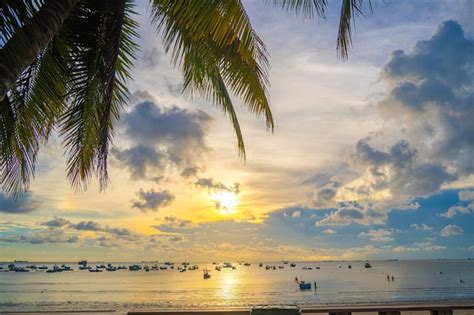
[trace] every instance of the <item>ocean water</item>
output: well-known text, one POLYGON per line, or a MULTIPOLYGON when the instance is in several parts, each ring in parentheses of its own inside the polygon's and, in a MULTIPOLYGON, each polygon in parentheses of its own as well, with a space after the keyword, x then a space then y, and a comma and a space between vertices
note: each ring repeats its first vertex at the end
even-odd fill
MULTIPOLYGON (((214 266, 210 264, 199 264, 200 269, 207 267, 212 270, 210 279, 204 280, 202 270, 180 272, 176 270, 142 271, 133 272, 126 270, 96 273, 77 270, 58 273, 48 273, 37 271, 27 273, 7 272, 0 272, 0 311, 91 310, 167 309, 212 309, 269 305, 297 305, 302 307, 325 304, 342 304, 455 300, 474 300, 474 260, 444 261, 371 261, 372 268, 366 269, 363 262, 300 262, 292 269, 289 264, 283 269, 265 270, 265 264, 284 265, 280 263, 264 263, 263 269, 253 262, 251 266, 235 264, 236 270, 222 268, 220 272, 214 270, 214 266), (317 290, 301 291, 294 281, 295 276, 311 282, 317 281, 317 290), (386 274, 395 277, 394 281, 387 281, 386 274), (314 270, 302 270, 302 266, 311 266, 314 270), (347 268, 350 263, 353 269, 347 268), (313 268, 320 265, 319 270, 313 268)), ((72 268, 77 269, 77 264, 69 264, 72 268)))

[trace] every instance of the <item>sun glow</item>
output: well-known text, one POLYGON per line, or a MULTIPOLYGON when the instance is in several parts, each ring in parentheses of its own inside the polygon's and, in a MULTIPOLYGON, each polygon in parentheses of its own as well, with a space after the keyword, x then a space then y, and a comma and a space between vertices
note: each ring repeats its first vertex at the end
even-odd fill
POLYGON ((227 215, 234 214, 236 211, 235 207, 237 206, 238 202, 236 194, 226 191, 224 192, 214 193, 210 196, 215 203, 218 209, 221 214, 225 214, 227 215))

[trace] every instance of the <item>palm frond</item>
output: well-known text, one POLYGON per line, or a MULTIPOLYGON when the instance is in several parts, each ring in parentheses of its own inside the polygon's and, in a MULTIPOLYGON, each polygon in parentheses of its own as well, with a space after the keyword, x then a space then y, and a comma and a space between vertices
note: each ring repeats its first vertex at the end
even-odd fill
POLYGON ((300 14, 306 18, 314 18, 316 15, 322 18, 325 18, 325 14, 326 8, 328 3, 327 0, 266 0, 266 3, 270 3, 287 11, 294 12, 298 15, 300 14))
POLYGON ((264 115, 267 127, 273 130, 274 125, 267 94, 268 78, 268 54, 264 45, 251 26, 249 19, 240 1, 236 0, 204 0, 188 1, 154 0, 152 4, 152 21, 163 35, 164 39, 165 51, 171 50, 173 63, 182 66, 184 77, 184 86, 186 90, 197 92, 212 100, 224 110, 230 117, 237 137, 238 145, 241 155, 245 157, 242 135, 228 90, 241 99, 246 106, 254 113, 258 115, 264 115))
MULTIPOLYGON (((355 17, 363 15, 363 10, 364 0, 342 0, 336 49, 339 57, 344 60, 347 60, 350 48, 352 45, 352 30, 355 26, 355 17)), ((288 11, 292 11, 305 17, 312 18, 316 15, 325 19, 325 12, 329 2, 326 0, 267 0, 266 2, 282 8, 288 11)), ((372 11, 372 2, 367 0, 370 11, 372 11)))
POLYGON ((0 105, 2 109, 0 115, 0 162, 1 176, 0 180, 3 190, 14 195, 27 189, 34 174, 36 159, 39 147, 47 138, 57 118, 64 107, 65 89, 65 75, 64 60, 60 60, 59 45, 58 41, 52 41, 48 46, 22 74, 16 83, 16 87, 9 92, 0 105))
POLYGON ((39 7, 43 4, 43 0, 11 0, 7 1, 0 1, 0 44, 6 43, 12 37, 15 32, 25 25, 26 21, 28 21, 37 11, 39 7))
POLYGON ((69 109, 63 114, 61 121, 61 132, 65 137, 64 142, 69 158, 67 166, 68 178, 76 189, 85 189, 92 174, 96 172, 100 179, 102 189, 108 183, 107 165, 108 148, 113 136, 113 124, 119 117, 120 108, 127 99, 128 91, 124 82, 130 75, 130 70, 136 49, 133 37, 138 36, 135 30, 136 24, 130 17, 133 12, 133 7, 129 0, 115 0, 99 1, 89 0, 80 2, 67 20, 61 33, 70 48, 70 53, 71 74, 69 84, 68 98, 70 103, 69 109))

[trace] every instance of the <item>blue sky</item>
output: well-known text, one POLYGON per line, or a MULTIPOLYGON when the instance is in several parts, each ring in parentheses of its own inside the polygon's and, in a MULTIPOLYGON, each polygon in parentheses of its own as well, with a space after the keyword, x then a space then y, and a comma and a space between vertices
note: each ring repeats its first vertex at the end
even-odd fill
POLYGON ((237 109, 246 142, 247 160, 244 164, 238 159, 234 136, 229 122, 213 105, 198 96, 191 98, 180 93, 182 78, 179 69, 173 68, 147 18, 145 2, 138 2, 141 52, 134 68, 134 81, 130 83, 133 98, 125 109, 111 153, 110 167, 111 185, 105 193, 101 193, 94 181, 86 192, 75 194, 65 179, 61 140, 55 137, 41 150, 37 175, 30 191, 15 201, 0 192, 0 259, 58 260, 99 259, 119 260, 182 259, 188 260, 383 259, 465 258, 474 256, 474 189, 473 24, 469 15, 473 8, 471 1, 385 1, 376 3, 372 11, 357 20, 349 61, 343 62, 337 58, 336 43, 339 3, 331 2, 325 19, 305 19, 256 1, 243 1, 253 25, 267 46, 270 56, 270 98, 276 125, 274 134, 265 131, 264 123, 238 105, 237 109))

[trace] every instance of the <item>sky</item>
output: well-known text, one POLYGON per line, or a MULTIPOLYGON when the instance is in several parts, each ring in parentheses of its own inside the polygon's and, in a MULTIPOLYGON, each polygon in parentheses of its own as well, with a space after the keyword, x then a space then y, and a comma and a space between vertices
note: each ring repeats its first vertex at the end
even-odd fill
POLYGON ((34 261, 75 261, 81 259, 119 261, 159 260, 222 261, 377 259, 450 259, 474 257, 474 33, 472 1, 379 1, 357 21, 349 60, 344 62, 337 58, 336 49, 339 2, 330 2, 326 19, 305 19, 255 0, 243 2, 254 28, 265 43, 270 54, 270 100, 275 122, 275 132, 266 131, 264 119, 252 115, 235 99, 248 157, 244 163, 239 157, 233 129, 227 117, 205 99, 181 93, 182 77, 179 68, 174 68, 148 18, 146 1, 138 1, 137 7, 141 48, 133 72, 134 81, 129 84, 131 98, 124 110, 110 152, 110 184, 105 192, 100 192, 98 182, 93 180, 85 192, 75 192, 65 178, 66 163, 60 139, 56 135, 41 149, 35 180, 28 191, 15 200, 0 191, 0 261, 23 259, 34 261))

